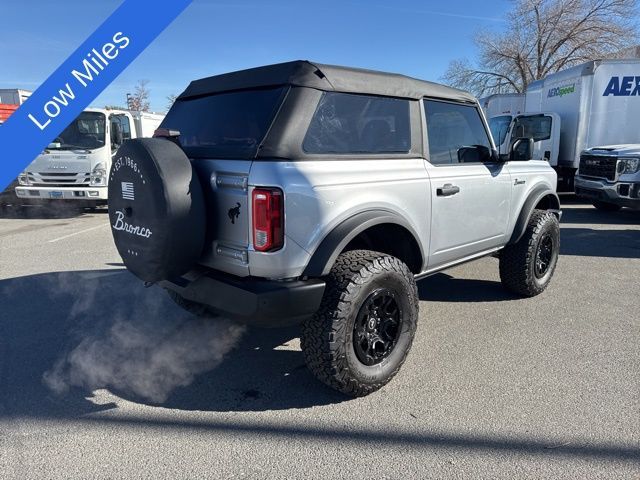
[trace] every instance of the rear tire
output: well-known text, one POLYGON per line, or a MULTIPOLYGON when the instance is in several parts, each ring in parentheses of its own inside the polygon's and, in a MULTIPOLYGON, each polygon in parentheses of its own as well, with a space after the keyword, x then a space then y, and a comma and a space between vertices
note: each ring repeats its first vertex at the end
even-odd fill
POLYGON ((613 212, 619 211, 622 207, 618 205, 611 203, 600 201, 593 201, 592 203, 595 208, 602 211, 613 212))
POLYGON ((301 339, 302 351, 308 367, 317 378, 334 389, 351 396, 365 396, 381 388, 395 376, 404 362, 412 343, 418 319, 418 296, 416 284, 412 272, 399 259, 382 253, 364 250, 355 250, 340 254, 327 278, 327 285, 321 305, 312 318, 303 323, 301 339))
POLYGON ((533 297, 543 292, 550 282, 556 268, 559 254, 560 240, 559 222, 556 216, 551 212, 542 210, 534 210, 522 238, 516 243, 505 247, 501 252, 499 266, 500 276, 503 286, 514 293, 527 297, 533 297))

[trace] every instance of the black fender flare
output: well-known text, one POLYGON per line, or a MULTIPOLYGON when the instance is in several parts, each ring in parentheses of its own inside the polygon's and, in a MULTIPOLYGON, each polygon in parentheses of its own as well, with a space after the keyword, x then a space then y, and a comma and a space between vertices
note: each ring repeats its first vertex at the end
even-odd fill
POLYGON ((559 220, 561 216, 560 203, 557 193, 548 186, 541 184, 533 188, 530 192, 520 211, 519 215, 515 223, 511 237, 508 244, 513 244, 518 242, 525 232, 527 225, 536 206, 543 198, 549 196, 549 208, 546 210, 551 211, 557 215, 559 220))
POLYGON ((405 228, 413 237, 420 250, 421 259, 424 264, 424 253, 419 237, 406 220, 396 213, 384 210, 371 210, 358 213, 343 221, 331 230, 323 239, 313 254, 302 276, 310 277, 320 277, 328 275, 337 257, 356 236, 371 227, 382 224, 394 224, 405 228))

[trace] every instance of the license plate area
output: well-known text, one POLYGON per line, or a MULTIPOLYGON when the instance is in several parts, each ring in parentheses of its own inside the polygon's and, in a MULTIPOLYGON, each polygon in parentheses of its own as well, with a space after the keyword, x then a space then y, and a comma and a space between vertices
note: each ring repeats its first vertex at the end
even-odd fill
POLYGON ((63 192, 61 191, 53 191, 49 192, 49 197, 51 198, 58 199, 63 198, 63 192))
POLYGON ((601 192, 594 190, 579 188, 575 190, 577 191, 575 192, 582 196, 595 199, 600 199, 602 196, 601 192))

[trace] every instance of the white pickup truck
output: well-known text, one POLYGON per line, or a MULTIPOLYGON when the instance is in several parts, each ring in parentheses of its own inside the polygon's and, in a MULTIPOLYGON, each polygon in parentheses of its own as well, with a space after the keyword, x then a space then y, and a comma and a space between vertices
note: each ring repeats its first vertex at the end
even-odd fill
POLYGON ((125 140, 145 137, 151 137, 165 115, 142 112, 90 108, 82 112, 18 177, 18 184, 15 191, 22 204, 41 204, 52 201, 69 201, 81 207, 93 207, 107 203, 108 173, 111 167, 112 159, 125 140))

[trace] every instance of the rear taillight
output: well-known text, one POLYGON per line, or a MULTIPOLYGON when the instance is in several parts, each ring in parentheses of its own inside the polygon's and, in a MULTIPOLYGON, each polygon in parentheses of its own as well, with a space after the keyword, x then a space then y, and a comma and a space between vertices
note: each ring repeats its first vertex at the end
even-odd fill
POLYGON ((264 252, 278 250, 284 246, 284 209, 283 194, 281 190, 274 188, 257 188, 253 190, 252 199, 253 211, 253 236, 254 250, 264 252))

